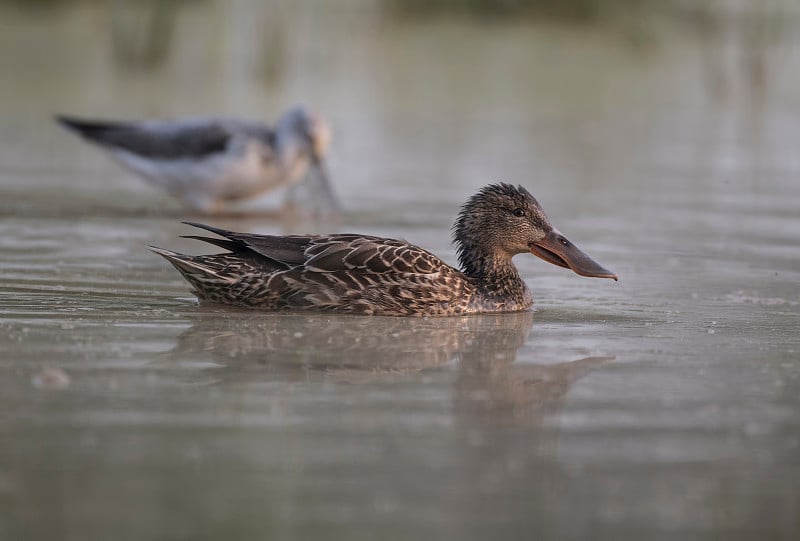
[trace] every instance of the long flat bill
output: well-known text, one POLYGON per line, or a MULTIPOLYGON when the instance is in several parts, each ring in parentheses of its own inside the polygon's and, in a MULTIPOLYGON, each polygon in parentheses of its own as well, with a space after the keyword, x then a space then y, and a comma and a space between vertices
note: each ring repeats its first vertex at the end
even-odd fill
POLYGON ((573 270, 576 274, 589 277, 608 278, 617 281, 619 277, 614 273, 606 269, 583 252, 567 239, 558 231, 554 229, 542 240, 529 246, 531 253, 552 264, 573 270))

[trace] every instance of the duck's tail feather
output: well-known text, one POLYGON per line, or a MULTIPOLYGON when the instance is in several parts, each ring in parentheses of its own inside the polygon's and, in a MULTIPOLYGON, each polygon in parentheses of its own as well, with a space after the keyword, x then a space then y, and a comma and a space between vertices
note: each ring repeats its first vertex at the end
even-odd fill
POLYGON ((217 287, 232 284, 237 280, 234 276, 227 276, 222 273, 228 264, 227 258, 224 254, 208 256, 191 256, 152 246, 146 246, 153 252, 163 257, 174 266, 187 281, 193 286, 195 292, 201 300, 207 297, 206 292, 217 287))
POLYGON ((217 246, 235 253, 247 249, 243 242, 236 241, 196 235, 184 235, 180 238, 184 238, 202 241, 217 246))
POLYGON ((180 223, 208 231, 223 237, 231 239, 234 236, 239 234, 235 232, 228 230, 211 226, 209 225, 196 222, 188 221, 183 221, 180 223))

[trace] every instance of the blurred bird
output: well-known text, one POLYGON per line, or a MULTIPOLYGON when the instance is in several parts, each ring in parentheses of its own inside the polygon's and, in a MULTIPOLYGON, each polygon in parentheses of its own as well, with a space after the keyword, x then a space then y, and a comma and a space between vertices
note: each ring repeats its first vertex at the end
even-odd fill
POLYGON ((329 126, 325 120, 301 107, 296 107, 283 114, 273 127, 254 121, 224 118, 199 118, 170 121, 152 120, 124 122, 84 120, 66 116, 56 116, 60 124, 107 151, 120 164, 176 197, 194 210, 209 214, 225 213, 227 203, 244 200, 277 188, 296 185, 314 170, 318 178, 328 207, 334 209, 338 207, 324 164, 324 158, 331 139, 329 126))

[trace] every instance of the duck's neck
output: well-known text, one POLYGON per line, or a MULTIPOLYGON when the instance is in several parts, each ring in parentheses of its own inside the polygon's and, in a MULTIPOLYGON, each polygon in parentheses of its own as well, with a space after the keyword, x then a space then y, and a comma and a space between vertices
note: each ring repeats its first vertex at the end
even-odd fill
POLYGON ((459 259, 463 272, 473 280, 483 296, 503 304, 514 304, 518 310, 528 308, 532 303, 532 296, 508 254, 491 253, 474 246, 464 245, 459 252, 459 259))

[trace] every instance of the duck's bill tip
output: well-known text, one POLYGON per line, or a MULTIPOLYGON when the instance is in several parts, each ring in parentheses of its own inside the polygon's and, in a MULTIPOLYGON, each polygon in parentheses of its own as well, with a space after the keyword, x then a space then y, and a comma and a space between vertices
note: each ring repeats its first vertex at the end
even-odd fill
POLYGON ((577 274, 588 277, 599 278, 613 279, 614 281, 618 281, 618 275, 609 271, 605 271, 583 272, 576 269, 571 269, 577 274))

